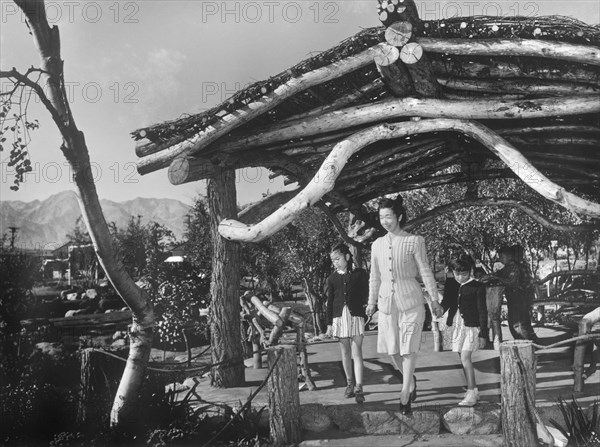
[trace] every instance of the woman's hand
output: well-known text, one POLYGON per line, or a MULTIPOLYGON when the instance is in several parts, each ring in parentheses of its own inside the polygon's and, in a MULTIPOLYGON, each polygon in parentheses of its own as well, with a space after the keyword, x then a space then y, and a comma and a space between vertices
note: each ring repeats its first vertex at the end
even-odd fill
POLYGON ((374 304, 368 304, 366 308, 366 312, 367 316, 372 316, 376 311, 376 305, 374 304))
POLYGON ((431 311, 432 315, 436 318, 440 318, 444 313, 443 307, 436 301, 431 301, 430 306, 431 311))

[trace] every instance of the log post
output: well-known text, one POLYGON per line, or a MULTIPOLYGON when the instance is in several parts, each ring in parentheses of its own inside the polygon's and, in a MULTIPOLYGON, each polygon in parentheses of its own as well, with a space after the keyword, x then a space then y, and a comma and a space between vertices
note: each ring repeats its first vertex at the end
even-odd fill
POLYGON ((313 391, 317 389, 316 385, 313 380, 311 376, 310 369, 308 363, 308 358, 306 349, 306 345, 304 335, 304 322, 296 327, 297 335, 296 343, 297 353, 299 356, 300 366, 300 370, 303 376, 304 376, 304 380, 307 385, 309 390, 313 391))
POLYGON ((218 231, 219 222, 225 218, 232 217, 237 218, 235 179, 235 172, 231 170, 224 170, 220 174, 208 181, 207 190, 213 251, 211 284, 210 289, 212 300, 210 315, 211 329, 211 359, 213 366, 211 370, 211 385, 216 387, 225 388, 244 385, 245 380, 240 323, 240 308, 239 297, 241 248, 239 244, 232 243, 220 237, 218 231))
MULTIPOLYGON (((575 347, 573 368, 574 372, 574 392, 582 392, 584 383, 583 374, 583 365, 584 367, 586 349, 589 341, 583 340, 577 340, 575 347)), ((589 333, 593 325, 600 320, 600 307, 599 307, 584 316, 580 321, 578 327, 578 337, 589 333)))
POLYGON ((443 338, 437 321, 433 321, 432 324, 431 328, 433 335, 433 344, 434 352, 438 352, 443 351, 443 338))
POLYGON ((294 347, 289 345, 268 348, 267 357, 269 368, 273 370, 267 382, 269 401, 269 416, 271 439, 272 445, 282 446, 287 445, 295 445, 301 441, 301 426, 299 396, 297 377, 296 351, 294 347))
POLYGON ((288 319, 291 312, 291 307, 282 307, 279 313, 279 317, 282 323, 281 325, 274 325, 273 329, 271 332, 269 339, 269 345, 276 345, 283 331, 283 328, 288 319))
POLYGON ((262 357, 261 346, 259 341, 260 337, 259 333, 254 325, 251 322, 251 337, 253 356, 253 369, 262 369, 262 357))
POLYGON ((536 359, 531 341, 504 341, 500 348, 501 372, 501 410, 502 416, 503 446, 510 447, 537 445, 536 419, 534 415, 536 380, 536 359))
POLYGON ((98 352, 93 348, 88 348, 81 351, 80 397, 77 412, 77 422, 83 424, 96 424, 100 425, 108 416, 110 412, 112 404, 112 397, 116 392, 119 382, 121 376, 125 367, 125 363, 121 361, 98 352))

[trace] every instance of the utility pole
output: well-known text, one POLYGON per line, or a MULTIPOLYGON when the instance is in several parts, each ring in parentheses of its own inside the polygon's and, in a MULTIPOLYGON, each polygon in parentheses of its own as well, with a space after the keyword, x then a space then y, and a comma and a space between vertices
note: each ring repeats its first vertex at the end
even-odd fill
POLYGON ((17 232, 18 232, 19 228, 20 227, 10 226, 9 229, 11 233, 10 244, 10 249, 13 250, 17 232))

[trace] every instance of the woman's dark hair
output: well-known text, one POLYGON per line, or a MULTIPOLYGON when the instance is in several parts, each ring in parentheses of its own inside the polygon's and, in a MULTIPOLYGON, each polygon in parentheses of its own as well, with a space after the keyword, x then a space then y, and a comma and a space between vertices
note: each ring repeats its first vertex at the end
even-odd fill
POLYGON ((398 218, 401 224, 405 224, 407 215, 406 209, 403 205, 403 198, 398 194, 394 199, 386 198, 381 199, 378 203, 378 212, 382 209, 391 209, 398 218))
POLYGON ((452 270, 457 271, 470 271, 474 267, 475 263, 471 257, 465 253, 461 253, 451 260, 449 265, 452 270))
POLYGON ((330 251, 330 253, 334 253, 334 252, 338 251, 343 255, 349 255, 348 264, 348 271, 352 270, 353 264, 353 258, 352 254, 349 249, 349 247, 345 244, 340 242, 332 247, 330 251))

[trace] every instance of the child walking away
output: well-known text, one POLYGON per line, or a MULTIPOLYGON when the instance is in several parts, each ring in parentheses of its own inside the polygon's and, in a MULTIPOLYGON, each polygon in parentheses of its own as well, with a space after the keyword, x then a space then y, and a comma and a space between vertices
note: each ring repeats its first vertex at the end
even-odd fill
POLYGON ((343 244, 339 244, 332 248, 330 255, 335 271, 327 278, 325 286, 325 293, 327 297, 327 334, 338 338, 341 350, 343 367, 347 382, 345 393, 346 398, 355 397, 356 402, 361 403, 365 400, 363 392, 363 368, 362 345, 365 321, 365 307, 367 303, 369 289, 367 272, 361 268, 352 269, 352 256, 347 246, 343 244), (354 362, 354 369, 352 365, 352 358, 354 362))
POLYGON ((450 263, 458 287, 445 287, 443 303, 444 311, 449 310, 446 325, 451 328, 452 338, 452 351, 459 353, 467 384, 467 391, 464 398, 458 405, 463 406, 474 406, 479 400, 478 390, 476 386, 474 367, 472 361, 472 352, 485 348, 488 330, 487 325, 486 294, 485 285, 475 280, 472 276, 474 261, 467 255, 461 255, 450 263))

